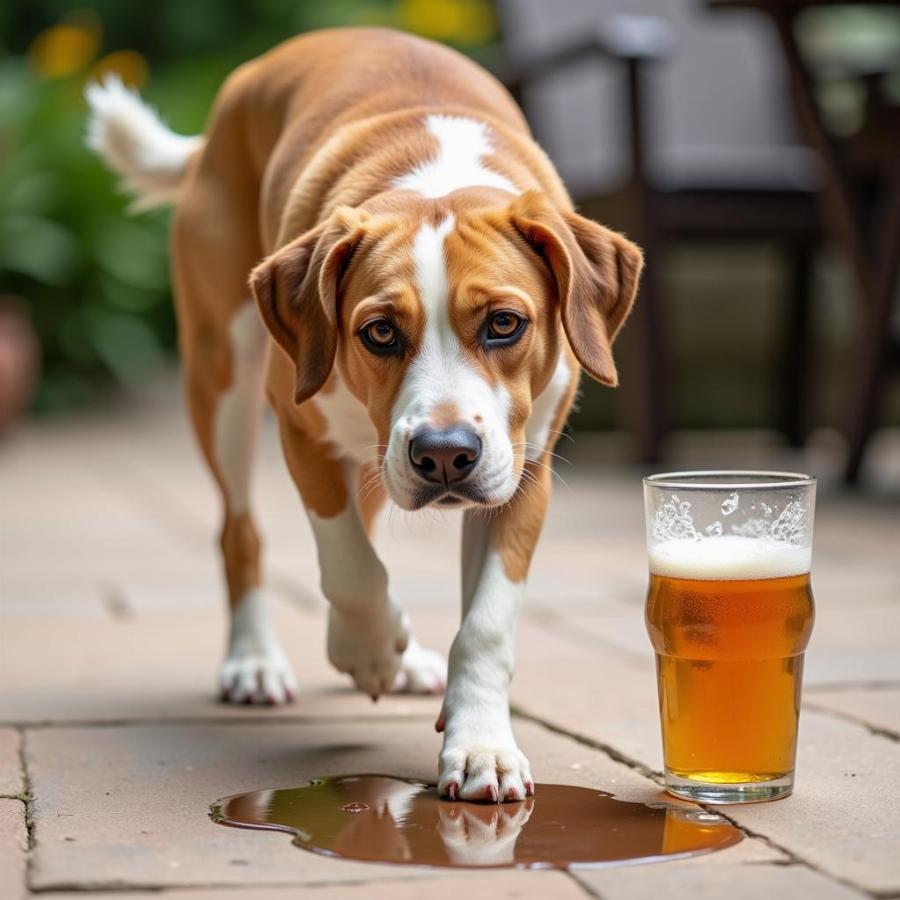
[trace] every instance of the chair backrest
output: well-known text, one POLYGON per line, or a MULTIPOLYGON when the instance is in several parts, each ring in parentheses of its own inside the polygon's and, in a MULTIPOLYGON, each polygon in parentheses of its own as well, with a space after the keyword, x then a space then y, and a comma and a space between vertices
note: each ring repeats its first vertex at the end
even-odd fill
MULTIPOLYGON (((661 186, 735 187, 810 186, 813 176, 810 152, 797 141, 786 67, 774 28, 764 13, 751 10, 712 11, 698 0, 496 0, 504 39, 541 47, 554 45, 561 37, 587 27, 601 27, 616 15, 651 15, 668 21, 676 43, 668 60, 648 67, 646 80, 648 165, 661 186)), ((576 196, 586 191, 601 192, 622 183, 629 171, 623 67, 613 61, 584 61, 552 75, 525 91, 523 101, 536 135, 560 169, 576 196)))

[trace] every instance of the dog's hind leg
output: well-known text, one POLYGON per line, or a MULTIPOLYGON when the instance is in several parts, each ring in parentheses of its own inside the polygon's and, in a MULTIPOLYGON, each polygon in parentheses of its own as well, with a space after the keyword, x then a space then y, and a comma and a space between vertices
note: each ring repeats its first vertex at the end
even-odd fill
POLYGON ((283 703, 291 700, 297 691, 294 675, 269 621, 260 568, 260 543, 250 507, 251 477, 258 428, 264 400, 264 379, 270 341, 247 285, 248 273, 260 256, 254 187, 236 176, 250 171, 235 161, 216 160, 208 151, 186 184, 173 220, 173 262, 186 393, 196 436, 223 498, 221 544, 231 615, 226 657, 220 670, 219 688, 222 698, 235 703, 283 703))

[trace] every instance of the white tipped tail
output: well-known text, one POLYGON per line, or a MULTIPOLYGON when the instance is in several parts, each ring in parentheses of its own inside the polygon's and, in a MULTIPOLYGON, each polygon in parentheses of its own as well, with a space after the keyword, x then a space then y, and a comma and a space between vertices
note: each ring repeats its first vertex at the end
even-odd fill
POLYGON ((137 93, 127 88, 117 76, 109 76, 102 82, 94 82, 87 87, 85 95, 91 110, 86 139, 87 145, 104 159, 110 169, 122 176, 124 188, 138 196, 131 209, 137 211, 174 202, 188 159, 203 143, 203 136, 182 136, 171 131, 160 119, 155 110, 143 101, 137 93))

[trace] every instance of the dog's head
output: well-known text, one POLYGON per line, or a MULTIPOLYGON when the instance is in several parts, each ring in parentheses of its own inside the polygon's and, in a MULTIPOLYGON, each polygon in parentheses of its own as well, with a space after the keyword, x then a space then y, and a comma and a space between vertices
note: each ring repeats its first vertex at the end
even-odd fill
POLYGON ((406 192, 357 209, 341 208, 319 226, 280 249, 254 270, 250 281, 267 327, 296 365, 296 402, 312 398, 336 368, 351 391, 366 407, 378 434, 385 485, 400 508, 417 509, 429 504, 494 506, 507 502, 517 489, 526 457, 525 429, 534 401, 549 384, 558 363, 563 341, 567 341, 579 363, 594 379, 611 386, 618 382, 610 346, 633 303, 642 262, 639 249, 624 237, 574 213, 557 211, 534 191, 512 199, 503 192, 466 189, 437 200, 416 199, 406 192))

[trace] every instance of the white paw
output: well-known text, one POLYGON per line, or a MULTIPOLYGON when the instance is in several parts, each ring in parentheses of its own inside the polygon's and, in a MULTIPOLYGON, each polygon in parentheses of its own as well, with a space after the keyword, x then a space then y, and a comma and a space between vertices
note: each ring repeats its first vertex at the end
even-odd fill
POLYGON ((393 691, 397 693, 440 695, 445 689, 447 677, 447 662, 441 654, 423 647, 412 636, 402 657, 400 669, 394 680, 393 691))
POLYGON ((270 625, 261 594, 256 590, 249 589, 232 613, 227 655, 219 671, 219 689, 221 698, 227 702, 239 704, 260 704, 275 705, 293 702, 297 693, 297 683, 291 667, 270 625))
POLYGON ((396 605, 389 603, 374 613, 368 611, 364 614, 347 614, 332 607, 330 611, 328 633, 328 657, 337 670, 349 674, 360 689, 374 699, 390 691, 393 685, 409 642, 409 632, 406 618, 396 605))
POLYGON ((282 653, 270 653, 264 654, 230 656, 223 662, 219 674, 220 695, 224 701, 237 704, 251 704, 280 705, 293 702, 297 694, 297 683, 290 665, 282 653))
POLYGON ((448 855, 454 864, 468 866, 505 865, 513 863, 515 845, 520 832, 531 816, 534 800, 528 797, 523 803, 504 807, 494 806, 443 804, 439 807, 440 817, 438 830, 448 855))
POLYGON ((511 734, 491 739, 487 736, 464 739, 447 737, 439 757, 439 794, 452 799, 490 801, 494 803, 521 800, 534 793, 534 785, 528 761, 516 745, 511 734))

